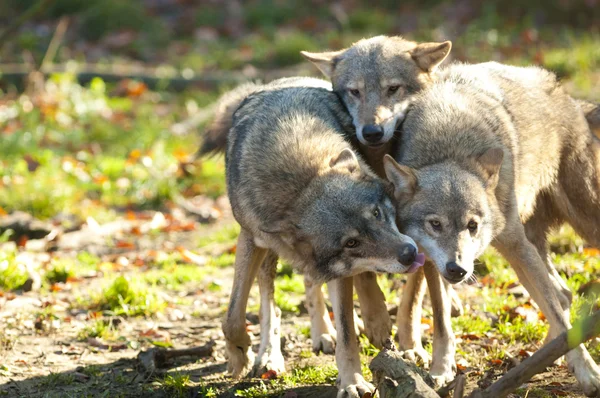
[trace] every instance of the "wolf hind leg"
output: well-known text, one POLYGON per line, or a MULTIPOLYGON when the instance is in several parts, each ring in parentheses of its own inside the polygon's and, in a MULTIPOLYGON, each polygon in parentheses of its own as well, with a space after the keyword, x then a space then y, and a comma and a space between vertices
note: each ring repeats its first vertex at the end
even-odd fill
POLYGON ((251 370, 254 358, 251 345, 251 340, 246 328, 246 311, 249 293, 258 271, 267 254, 267 250, 257 247, 254 243, 251 233, 242 229, 238 238, 232 291, 228 309, 222 324, 222 328, 226 342, 226 354, 228 358, 228 369, 234 378, 246 377, 251 370))
POLYGON ((259 377, 268 371, 273 371, 279 374, 285 372, 285 365, 283 356, 281 350, 281 311, 276 305, 274 299, 274 282, 278 257, 275 252, 269 251, 258 273, 258 279, 260 295, 260 314, 259 312, 261 338, 259 350, 252 372, 252 376, 259 377))
POLYGON ((336 331, 329 316, 325 302, 321 283, 317 283, 305 274, 304 280, 306 300, 306 304, 310 319, 311 324, 310 331, 313 349, 314 353, 322 352, 325 354, 335 354, 336 331))
POLYGON ((421 340, 421 317, 426 285, 425 283, 423 267, 422 267, 414 273, 408 275, 406 284, 403 288, 397 315, 397 333, 396 337, 398 342, 399 348, 405 358, 414 362, 420 359, 426 367, 431 363, 431 357, 427 351, 423 348, 421 340))
POLYGON ((385 342, 391 335, 392 324, 385 301, 385 297, 377 282, 377 275, 372 272, 364 272, 354 277, 354 284, 358 297, 362 316, 364 324, 364 333, 375 347, 382 349, 385 342))
MULTIPOLYGON (((560 292, 552 281, 546 269, 546 265, 540 256, 535 246, 527 239, 524 228, 515 212, 512 218, 508 218, 506 228, 495 240, 494 245, 513 267, 522 283, 542 310, 550 324, 550 336, 555 337, 570 328, 569 309, 563 309, 559 300, 560 292)), ((600 392, 600 370, 591 357, 587 350, 582 344, 571 350, 566 356, 569 369, 575 376, 587 396, 597 396, 600 392)))
POLYGON ((547 270, 552 282, 560 293, 559 298, 563 310, 569 309, 572 302, 572 293, 565 281, 558 272, 552 261, 548 248, 547 237, 552 228, 561 224, 563 220, 557 216, 561 213, 555 207, 549 196, 541 194, 536 203, 536 209, 533 215, 524 225, 526 236, 536 248, 540 256, 545 262, 547 270))

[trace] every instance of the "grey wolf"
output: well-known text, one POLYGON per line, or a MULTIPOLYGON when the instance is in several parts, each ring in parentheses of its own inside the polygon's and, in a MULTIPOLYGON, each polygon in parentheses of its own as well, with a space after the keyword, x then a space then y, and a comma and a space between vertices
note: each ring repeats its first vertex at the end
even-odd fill
MULTIPOLYGON (((355 127, 358 147, 367 162, 380 177, 385 177, 383 166, 383 156, 395 150, 394 132, 408 110, 414 97, 436 80, 436 72, 451 50, 451 42, 416 43, 399 37, 377 36, 359 41, 346 49, 318 53, 302 52, 303 56, 317 66, 332 82, 333 89, 341 98, 351 115, 355 127)), ((408 277, 397 319, 399 345, 406 357, 414 360, 417 356, 425 363, 429 363, 429 355, 422 347, 419 331, 425 284, 422 270, 408 277)), ((361 306, 366 334, 374 345, 379 346, 391 332, 391 322, 384 305, 374 306, 376 298, 384 296, 375 282, 362 289, 371 292, 370 308, 361 306)), ((453 289, 448 287, 453 306, 453 314, 462 313, 462 305, 453 289)), ((358 282, 364 285, 368 283, 366 276, 358 282)), ((361 286, 357 285, 360 300, 361 286)))
MULTIPOLYGON (((384 166, 389 179, 393 182, 398 203, 398 223, 402 232, 414 238, 432 261, 435 267, 424 267, 427 274, 435 271, 449 283, 460 283, 473 275, 473 262, 490 243, 507 259, 550 323, 549 337, 555 337, 569 328, 570 293, 549 259, 546 236, 552 228, 566 221, 592 245, 600 246, 600 142, 591 132, 580 104, 565 93, 553 74, 536 67, 520 68, 491 63, 474 65, 453 65, 438 73, 438 81, 417 95, 403 123, 398 150, 393 158, 385 157, 384 166)), ((434 342, 448 348, 440 358, 433 357, 436 372, 452 375, 454 344, 449 321, 448 303, 433 297, 434 320, 443 327, 434 326, 434 342)), ((600 371, 582 344, 566 354, 567 363, 586 395, 593 396, 600 394, 600 371)))
POLYGON ((280 372, 285 370, 279 345, 280 315, 273 300, 274 268, 278 257, 286 259, 315 283, 327 282, 333 304, 338 339, 335 350, 339 373, 339 396, 358 397, 374 389, 362 376, 357 341, 353 325, 352 276, 365 272, 384 272, 401 273, 414 271, 424 263, 412 239, 399 233, 395 220, 395 212, 388 183, 378 178, 351 148, 345 137, 353 131, 350 118, 336 95, 312 79, 282 79, 265 86, 241 89, 250 95, 231 95, 233 103, 218 108, 233 112, 231 119, 216 117, 227 130, 226 149, 226 175, 228 192, 234 216, 241 226, 237 247, 233 287, 229 307, 222 326, 225 337, 230 370, 235 377, 262 373, 266 368, 280 372), (245 323, 245 312, 250 288, 257 274, 261 299, 261 344, 255 361, 245 323))

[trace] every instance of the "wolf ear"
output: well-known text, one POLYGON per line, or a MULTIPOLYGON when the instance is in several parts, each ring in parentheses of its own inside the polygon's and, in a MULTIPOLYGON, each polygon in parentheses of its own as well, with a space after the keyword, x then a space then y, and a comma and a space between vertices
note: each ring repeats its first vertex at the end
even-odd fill
POLYGON ((314 64, 326 77, 330 79, 338 59, 346 50, 341 50, 337 51, 325 52, 317 53, 313 53, 305 51, 300 52, 302 56, 314 64))
POLYGON ((449 40, 441 43, 435 42, 418 44, 410 53, 410 54, 413 59, 422 70, 426 72, 431 72, 447 57, 451 50, 452 44, 449 40))
POLYGON ((414 172, 410 167, 398 164, 391 156, 386 154, 384 158, 384 168, 387 179, 394 185, 394 195, 397 200, 406 195, 412 196, 414 194, 417 182, 416 176, 414 172))
POLYGON ((351 173, 352 173, 360 168, 360 164, 356 155, 351 149, 345 148, 336 156, 332 157, 329 164, 331 168, 342 168, 347 169, 351 173))
POLYGON ((484 177, 486 180, 486 188, 490 190, 494 190, 498 182, 499 177, 499 173, 501 168, 504 156, 504 151, 500 148, 490 148, 485 152, 477 158, 477 162, 481 165, 484 171, 484 177))

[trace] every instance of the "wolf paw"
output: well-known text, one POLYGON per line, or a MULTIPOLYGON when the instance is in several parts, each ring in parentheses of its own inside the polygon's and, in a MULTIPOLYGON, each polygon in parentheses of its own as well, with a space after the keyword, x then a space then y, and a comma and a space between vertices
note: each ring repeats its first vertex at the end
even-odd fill
POLYGON ((388 315, 387 317, 383 317, 371 319, 365 319, 365 324, 364 333, 367 337, 372 345, 379 349, 382 349, 385 342, 391 335, 392 323, 388 315))
POLYGON ((335 354, 336 336, 331 334, 324 333, 318 336, 317 338, 313 339, 313 352, 317 354, 322 351, 325 354, 335 354))
POLYGON ((415 363, 422 362, 424 367, 428 367, 431 362, 431 355, 422 347, 416 347, 416 348, 405 350, 401 352, 403 358, 410 361, 415 363))
POLYGON ((451 382, 455 378, 456 368, 456 363, 451 364, 443 364, 446 366, 440 367, 442 369, 434 369, 435 365, 436 364, 432 365, 432 370, 430 371, 430 375, 433 379, 435 388, 440 388, 446 385, 451 382))
POLYGON ((574 358, 567 353, 567 360, 569 364, 569 368, 575 376, 579 383, 585 395, 591 397, 600 396, 600 370, 587 351, 583 351, 580 346, 578 350, 573 350, 570 354, 576 351, 579 355, 574 358))
POLYGON ((283 357, 281 353, 277 354, 270 354, 265 353, 264 355, 257 357, 255 364, 253 367, 251 374, 252 377, 260 377, 264 374, 270 371, 274 372, 278 375, 285 372, 285 362, 283 357))
POLYGON ((250 345, 246 347, 238 346, 227 341, 226 346, 226 355, 228 359, 228 370, 234 379, 237 379, 245 377, 251 372, 251 364, 254 363, 254 354, 250 345))
POLYGON ((374 393, 375 388, 372 384, 367 382, 360 374, 354 374, 350 380, 342 380, 338 382, 338 388, 337 398, 361 398, 367 393, 374 393))

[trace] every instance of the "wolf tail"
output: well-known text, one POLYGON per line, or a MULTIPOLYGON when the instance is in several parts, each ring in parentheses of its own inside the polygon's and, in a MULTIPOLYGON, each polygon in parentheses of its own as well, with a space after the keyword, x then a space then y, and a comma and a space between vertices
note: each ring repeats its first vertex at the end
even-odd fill
POLYGON ((600 140, 600 104, 598 104, 582 100, 577 100, 578 105, 580 106, 590 127, 590 129, 595 135, 600 140))
POLYGON ((261 85, 253 83, 245 83, 222 95, 218 101, 216 107, 214 119, 205 132, 201 146, 196 155, 198 157, 225 152, 227 144, 227 136, 232 124, 233 115, 244 99, 253 93, 259 90, 261 85))

